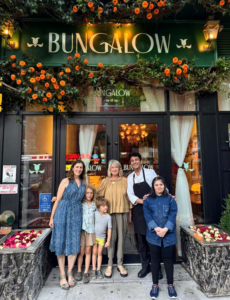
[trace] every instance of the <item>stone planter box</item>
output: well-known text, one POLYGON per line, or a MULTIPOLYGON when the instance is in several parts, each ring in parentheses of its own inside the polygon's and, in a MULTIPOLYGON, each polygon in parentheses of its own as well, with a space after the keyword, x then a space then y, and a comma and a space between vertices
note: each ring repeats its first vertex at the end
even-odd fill
MULTIPOLYGON (((37 298, 40 291, 53 266, 53 254, 49 250, 49 246, 51 235, 51 229, 45 229, 43 233, 34 242, 29 248, 15 249, 5 248, 0 251, 0 300, 33 300, 37 298)), ((0 239, 0 244, 15 233, 21 230, 13 230, 11 233, 0 239)))
MULTIPOLYGON (((200 287, 202 291, 207 297, 226 296, 230 296, 230 241, 212 242, 207 242, 195 232, 189 229, 188 226, 181 226, 181 239, 182 251, 183 265, 190 275, 197 283, 200 287)), ((218 228, 221 233, 222 230, 215 224, 211 226, 218 228)), ((210 226, 201 224, 203 225, 198 226, 210 226)), ((225 231, 228 235, 230 233, 225 231)))

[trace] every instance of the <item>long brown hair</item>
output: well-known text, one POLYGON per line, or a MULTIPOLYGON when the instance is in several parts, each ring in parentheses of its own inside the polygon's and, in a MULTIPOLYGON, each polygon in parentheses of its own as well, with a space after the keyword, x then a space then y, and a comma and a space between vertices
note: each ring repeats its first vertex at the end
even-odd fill
POLYGON ((83 166, 83 170, 79 177, 81 178, 79 179, 82 179, 85 184, 85 165, 83 161, 81 160, 76 160, 76 161, 72 163, 70 170, 68 173, 67 177, 70 182, 74 181, 74 174, 73 169, 75 165, 81 163, 83 166))
POLYGON ((95 202, 96 193, 96 189, 92 186, 88 184, 85 186, 85 195, 82 201, 83 202, 87 201, 86 200, 86 195, 87 189, 90 189, 93 193, 93 197, 91 201, 94 202, 95 202))

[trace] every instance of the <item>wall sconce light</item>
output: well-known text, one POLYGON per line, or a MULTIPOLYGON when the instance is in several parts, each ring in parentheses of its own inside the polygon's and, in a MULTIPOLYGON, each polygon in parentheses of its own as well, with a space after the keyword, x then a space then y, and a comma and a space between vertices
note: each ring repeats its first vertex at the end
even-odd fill
POLYGON ((223 29, 223 26, 220 26, 219 23, 221 21, 217 20, 210 20, 204 25, 203 30, 204 37, 206 41, 208 44, 203 47, 203 50, 206 52, 210 51, 212 47, 214 41, 217 39, 218 33, 219 32, 223 29))
POLYGON ((13 24, 9 21, 4 23, 6 24, 1 26, 0 27, 0 34, 5 40, 6 45, 7 49, 11 50, 15 48, 15 42, 9 41, 8 40, 12 38, 14 30, 14 28, 13 24))

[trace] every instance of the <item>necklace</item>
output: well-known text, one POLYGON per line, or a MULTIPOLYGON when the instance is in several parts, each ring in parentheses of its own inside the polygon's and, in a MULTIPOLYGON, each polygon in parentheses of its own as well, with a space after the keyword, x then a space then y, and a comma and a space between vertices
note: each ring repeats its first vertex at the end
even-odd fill
POLYGON ((120 177, 118 177, 114 180, 112 180, 112 184, 115 184, 115 180, 116 181, 120 179, 120 177))

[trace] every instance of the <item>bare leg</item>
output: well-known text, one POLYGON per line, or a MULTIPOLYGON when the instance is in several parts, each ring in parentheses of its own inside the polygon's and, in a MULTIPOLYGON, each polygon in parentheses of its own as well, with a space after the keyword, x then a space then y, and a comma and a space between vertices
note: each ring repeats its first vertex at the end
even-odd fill
MULTIPOLYGON (((62 255, 57 256, 58 264, 59 266, 60 276, 65 274, 65 256, 64 254, 62 255)), ((66 279, 62 279, 61 281, 60 279, 60 285, 65 284, 67 283, 66 279)))
POLYGON ((102 256, 103 246, 99 245, 98 246, 98 250, 97 265, 97 270, 100 270, 101 268, 102 260, 102 256))
MULTIPOLYGON (((69 256, 68 257, 68 273, 71 273, 75 263, 77 256, 77 254, 73 254, 69 256)), ((69 282, 74 280, 74 277, 73 276, 69 276, 68 279, 69 282)))
POLYGON ((96 243, 93 247, 92 262, 92 270, 96 270, 96 266, 97 254, 97 245, 96 243))
POLYGON ((78 272, 81 272, 82 270, 82 266, 84 253, 85 251, 85 247, 81 247, 80 254, 79 252, 78 259, 78 272))
POLYGON ((89 246, 86 246, 85 249, 85 269, 84 273, 88 273, 89 272, 89 268, 91 259, 91 248, 93 247, 89 246))

